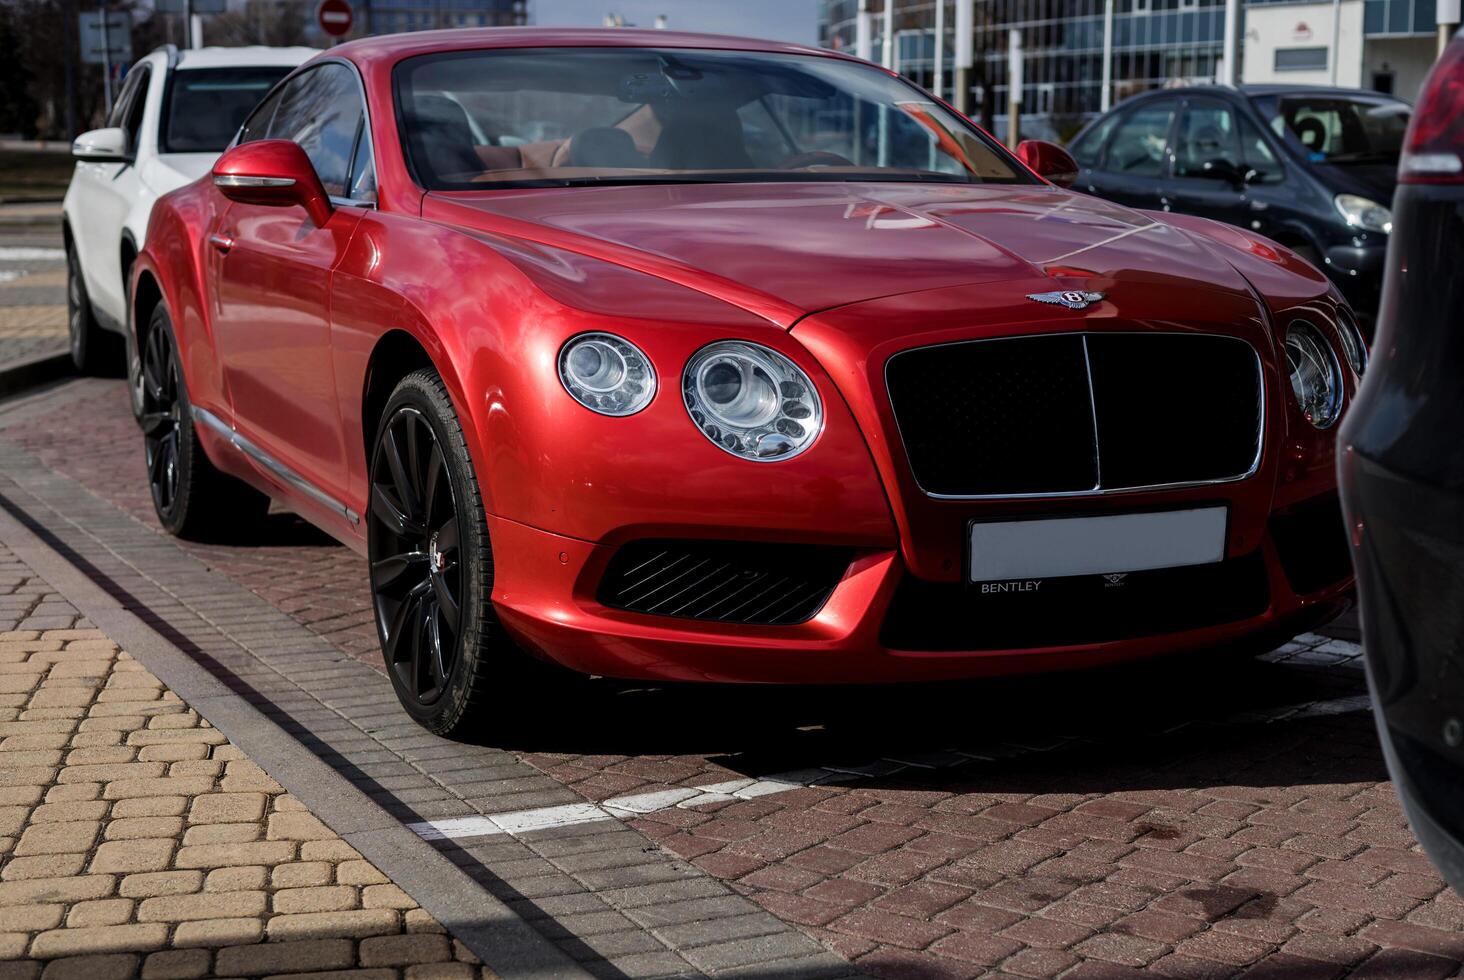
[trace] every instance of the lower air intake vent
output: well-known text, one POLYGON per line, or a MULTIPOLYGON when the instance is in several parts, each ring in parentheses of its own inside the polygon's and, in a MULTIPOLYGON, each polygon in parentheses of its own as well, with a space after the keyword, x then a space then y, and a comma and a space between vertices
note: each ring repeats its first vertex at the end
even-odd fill
POLYGON ((805 622, 818 612, 845 571, 852 556, 848 550, 818 546, 659 539, 646 539, 623 546, 610 561, 600 586, 599 599, 605 606, 656 615, 757 625, 790 625, 805 622))

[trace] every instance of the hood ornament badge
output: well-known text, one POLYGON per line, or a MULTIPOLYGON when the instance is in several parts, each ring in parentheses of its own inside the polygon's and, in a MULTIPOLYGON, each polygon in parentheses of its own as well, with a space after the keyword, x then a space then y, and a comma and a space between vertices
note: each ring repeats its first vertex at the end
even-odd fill
POLYGON ((1043 303, 1063 306, 1070 309, 1080 310, 1103 299, 1105 294, 1101 292, 1095 292, 1076 290, 1064 290, 1033 294, 1029 294, 1026 298, 1043 303))

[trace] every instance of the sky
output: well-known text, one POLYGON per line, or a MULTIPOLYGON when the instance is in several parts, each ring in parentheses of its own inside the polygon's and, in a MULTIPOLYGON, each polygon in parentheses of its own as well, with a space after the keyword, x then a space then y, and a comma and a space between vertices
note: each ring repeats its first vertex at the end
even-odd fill
POLYGON ((629 25, 652 27, 658 14, 666 14, 669 29, 749 36, 816 44, 818 0, 530 0, 531 23, 542 26, 602 26, 606 14, 621 14, 629 25))

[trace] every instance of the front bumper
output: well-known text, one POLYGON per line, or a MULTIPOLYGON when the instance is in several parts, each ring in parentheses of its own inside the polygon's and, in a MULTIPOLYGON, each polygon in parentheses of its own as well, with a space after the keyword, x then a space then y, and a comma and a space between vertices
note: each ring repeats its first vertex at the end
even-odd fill
MULTIPOLYGON (((1125 636, 1105 640, 1007 649, 982 647, 980 621, 970 623, 971 649, 905 650, 887 643, 887 627, 900 585, 911 580, 898 551, 858 552, 820 611, 805 623, 782 626, 753 626, 632 613, 604 605, 598 597, 598 581, 616 549, 539 530, 501 518, 489 518, 495 557, 494 602, 501 622, 525 648, 572 669, 589 674, 661 681, 808 683, 871 683, 990 677, 1100 666, 1162 655, 1244 644, 1275 644, 1333 619, 1350 603, 1351 578, 1347 575, 1305 597, 1291 590, 1275 544, 1267 538, 1255 557, 1263 569, 1269 592, 1253 615, 1185 630, 1151 633, 1142 615, 1135 618, 1125 636)), ((958 601, 946 613, 959 615, 971 605, 958 601)))
POLYGON ((1377 722, 1390 773, 1411 823, 1426 851, 1457 891, 1464 892, 1464 496, 1400 474, 1354 451, 1341 468, 1344 502, 1353 533, 1369 681, 1377 708, 1377 722))

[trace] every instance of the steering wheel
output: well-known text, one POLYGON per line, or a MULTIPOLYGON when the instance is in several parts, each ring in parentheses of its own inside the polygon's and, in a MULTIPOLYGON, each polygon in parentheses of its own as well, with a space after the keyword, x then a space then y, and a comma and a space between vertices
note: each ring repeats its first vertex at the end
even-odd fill
POLYGON ((779 169, 802 169, 820 166, 843 167, 851 167, 855 165, 851 161, 836 153, 825 151, 811 151, 796 154, 785 159, 779 164, 779 169))

